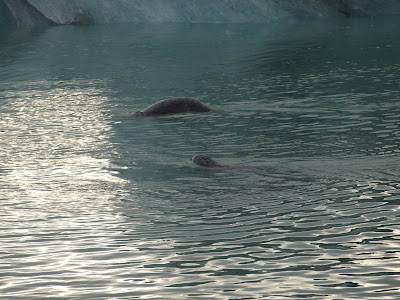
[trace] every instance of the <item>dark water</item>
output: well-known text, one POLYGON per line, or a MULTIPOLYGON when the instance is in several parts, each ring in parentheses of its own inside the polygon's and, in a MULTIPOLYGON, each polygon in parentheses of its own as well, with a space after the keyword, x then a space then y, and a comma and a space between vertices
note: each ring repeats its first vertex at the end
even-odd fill
POLYGON ((0 34, 0 278, 0 299, 262 299, 400 299, 400 211, 400 148, 400 24, 397 19, 381 19, 341 20, 336 23, 317 22, 253 25, 194 24, 178 25, 129 25, 82 27, 56 27, 34 32, 3 30, 0 34), (216 109, 216 113, 131 119, 129 114, 170 96, 190 96, 201 100, 216 109), (195 153, 206 153, 223 164, 291 168, 300 173, 253 172, 241 169, 213 171, 195 167, 188 162, 195 153))

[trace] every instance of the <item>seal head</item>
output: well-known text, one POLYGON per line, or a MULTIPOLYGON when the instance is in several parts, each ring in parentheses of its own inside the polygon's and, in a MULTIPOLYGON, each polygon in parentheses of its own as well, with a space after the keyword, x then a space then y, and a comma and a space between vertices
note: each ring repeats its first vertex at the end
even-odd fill
POLYGON ((190 162, 191 161, 196 164, 203 167, 212 168, 218 167, 222 167, 224 166, 218 163, 213 159, 207 155, 203 154, 196 154, 190 158, 190 162))

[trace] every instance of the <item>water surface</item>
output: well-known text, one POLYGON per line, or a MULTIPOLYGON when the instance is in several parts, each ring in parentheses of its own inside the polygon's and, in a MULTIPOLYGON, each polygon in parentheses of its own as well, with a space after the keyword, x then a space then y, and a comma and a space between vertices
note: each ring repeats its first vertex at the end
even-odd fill
POLYGON ((3 30, 0 35, 0 208, 1 299, 133 299, 140 298, 175 299, 391 299, 400 297, 399 222, 400 71, 400 26, 397 19, 368 20, 312 21, 282 24, 236 25, 213 24, 127 25, 80 27, 55 27, 33 32, 3 30), (217 112, 204 114, 188 114, 148 118, 131 118, 130 114, 159 100, 173 96, 195 97, 213 107, 217 112), (300 173, 284 173, 202 169, 189 163, 189 157, 204 152, 223 164, 291 168, 300 173))

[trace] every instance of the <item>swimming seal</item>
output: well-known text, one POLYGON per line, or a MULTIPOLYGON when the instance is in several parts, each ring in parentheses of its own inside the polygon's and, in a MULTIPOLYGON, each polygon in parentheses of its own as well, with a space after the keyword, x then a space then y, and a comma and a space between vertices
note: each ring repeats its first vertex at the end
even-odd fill
POLYGON ((225 170, 230 170, 251 171, 259 173, 269 172, 272 173, 283 173, 281 174, 290 173, 300 173, 299 171, 283 167, 279 167, 257 166, 246 166, 240 165, 236 166, 230 165, 224 165, 217 162, 209 156, 204 154, 196 154, 190 158, 190 161, 199 166, 207 168, 213 168, 225 170))
POLYGON ((134 116, 148 116, 161 115, 172 114, 194 112, 192 113, 209 112, 213 110, 203 103, 195 99, 187 97, 176 97, 160 101, 147 107, 143 111, 139 111, 134 114, 134 116))
POLYGON ((210 168, 223 167, 225 166, 218 163, 213 159, 207 155, 201 154, 196 154, 190 158, 190 161, 200 166, 210 168))

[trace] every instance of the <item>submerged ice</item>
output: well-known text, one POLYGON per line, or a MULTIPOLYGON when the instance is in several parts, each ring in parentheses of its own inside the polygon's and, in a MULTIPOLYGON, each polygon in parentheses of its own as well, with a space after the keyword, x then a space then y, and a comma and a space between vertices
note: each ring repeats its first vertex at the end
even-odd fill
POLYGON ((373 16, 383 14, 400 14, 400 3, 396 0, 388 0, 384 1, 378 0, 294 0, 244 0, 240 1, 232 0, 121 0, 110 1, 106 0, 60 0, 56 1, 46 0, 0 0, 0 24, 7 24, 28 25, 54 23, 58 24, 125 23, 154 22, 232 22, 237 23, 260 22, 268 22, 292 16, 314 16, 321 17, 342 16, 373 16))

